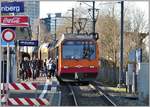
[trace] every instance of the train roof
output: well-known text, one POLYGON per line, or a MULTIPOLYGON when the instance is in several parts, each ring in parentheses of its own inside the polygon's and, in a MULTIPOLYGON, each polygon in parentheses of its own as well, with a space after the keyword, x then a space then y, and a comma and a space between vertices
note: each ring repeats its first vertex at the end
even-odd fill
POLYGON ((62 34, 62 35, 61 39, 64 40, 92 40, 93 38, 93 40, 95 39, 91 36, 87 34, 62 34))
POLYGON ((93 38, 94 37, 87 34, 62 34, 62 35, 58 41, 57 40, 56 47, 59 45, 60 45, 61 42, 65 40, 91 40, 95 41, 95 39, 93 38))

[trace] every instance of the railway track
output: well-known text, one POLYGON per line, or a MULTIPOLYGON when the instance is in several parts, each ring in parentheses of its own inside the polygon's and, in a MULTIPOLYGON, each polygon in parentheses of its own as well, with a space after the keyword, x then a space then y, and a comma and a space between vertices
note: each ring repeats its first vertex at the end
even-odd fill
POLYGON ((66 89, 63 89, 65 93, 65 95, 63 95, 62 102, 63 103, 62 106, 117 106, 111 99, 103 90, 99 88, 99 85, 96 86, 96 84, 92 84, 85 86, 75 86, 71 84, 67 84, 62 87, 66 89))
POLYGON ((72 86, 69 84, 68 87, 70 89, 72 97, 73 97, 73 101, 75 105, 73 106, 80 106, 78 104, 76 95, 72 86))
POLYGON ((95 88, 97 92, 101 95, 103 95, 103 97, 105 101, 108 105, 109 106, 117 106, 117 105, 109 95, 102 89, 97 85, 101 85, 102 84, 95 82, 93 82, 89 85, 94 89, 95 88))
POLYGON ((61 106, 78 106, 78 104, 75 92, 74 91, 73 86, 68 83, 63 83, 65 84, 61 85, 61 90, 62 94, 61 98, 62 96, 61 101, 61 106))

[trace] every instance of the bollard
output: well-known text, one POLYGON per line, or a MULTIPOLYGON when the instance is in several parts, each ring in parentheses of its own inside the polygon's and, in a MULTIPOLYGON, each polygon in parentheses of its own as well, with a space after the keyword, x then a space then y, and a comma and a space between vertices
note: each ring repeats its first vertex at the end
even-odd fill
POLYGON ((132 80, 133 78, 132 83, 132 93, 135 93, 135 72, 133 72, 133 73, 132 77, 133 75, 132 80))
POLYGON ((133 67, 134 69, 133 64, 129 63, 131 64, 128 64, 128 70, 126 79, 126 83, 128 88, 128 92, 131 93, 132 93, 132 89, 133 81, 133 67))

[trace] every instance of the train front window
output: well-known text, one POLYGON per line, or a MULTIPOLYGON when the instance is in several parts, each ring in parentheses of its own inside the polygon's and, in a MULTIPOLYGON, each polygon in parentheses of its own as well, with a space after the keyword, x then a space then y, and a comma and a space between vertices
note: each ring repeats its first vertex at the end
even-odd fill
POLYGON ((84 44, 86 43, 79 41, 81 42, 77 41, 79 42, 75 41, 77 42, 71 42, 73 43, 69 42, 71 43, 67 42, 69 43, 64 43, 63 46, 63 51, 62 49, 63 54, 63 58, 66 59, 91 59, 91 60, 96 58, 96 48, 95 44, 90 44, 88 43, 84 44))

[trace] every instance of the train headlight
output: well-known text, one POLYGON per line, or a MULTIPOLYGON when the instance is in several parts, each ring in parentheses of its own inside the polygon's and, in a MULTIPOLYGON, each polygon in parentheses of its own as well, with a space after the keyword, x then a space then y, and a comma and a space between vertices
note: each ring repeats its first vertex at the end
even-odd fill
POLYGON ((78 65, 74 67, 79 68, 83 67, 84 66, 78 65))
POLYGON ((69 66, 64 66, 65 69, 69 68, 67 67, 69 66))
POLYGON ((90 68, 94 68, 94 66, 90 66, 90 68))

